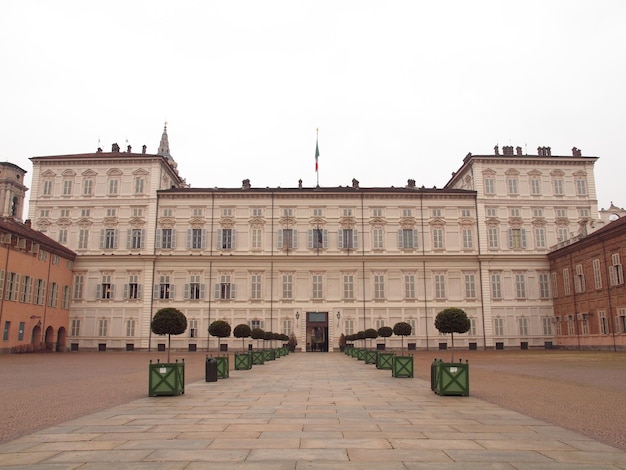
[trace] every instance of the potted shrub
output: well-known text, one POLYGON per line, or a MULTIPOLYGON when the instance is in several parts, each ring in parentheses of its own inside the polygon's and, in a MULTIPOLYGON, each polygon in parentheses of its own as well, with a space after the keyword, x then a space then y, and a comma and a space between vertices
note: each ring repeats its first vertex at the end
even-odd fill
MULTIPOLYGON (((208 331, 210 335, 218 338, 218 352, 221 349, 221 338, 229 337, 231 332, 231 327, 226 321, 220 320, 216 320, 210 324, 208 331)), ((222 356, 218 353, 217 362, 218 378, 229 378, 229 360, 228 355, 222 356)))
POLYGON ((266 361, 275 360, 275 353, 273 349, 272 348, 272 341, 274 337, 274 333, 270 331, 265 331, 267 332, 264 332, 263 340, 264 340, 263 346, 264 352, 264 360, 266 361), (270 343, 270 348, 266 349, 265 341, 269 341, 270 343))
POLYGON ((358 351, 357 352, 357 359, 360 360, 364 360, 365 358, 365 333, 364 331, 360 331, 356 333, 356 337, 357 341, 363 341, 363 346, 359 347, 358 351))
POLYGON ((260 328, 254 328, 251 332, 251 337, 255 340, 257 340, 257 350, 252 350, 252 361, 253 365, 260 365, 264 364, 264 354, 262 350, 258 350, 258 340, 263 339, 265 334, 264 330, 260 328))
POLYGON ((238 324, 233 330, 233 335, 237 338, 242 338, 242 353, 235 353, 234 358, 235 363, 234 366, 235 370, 248 370, 252 368, 252 360, 251 353, 245 351, 245 338, 251 337, 251 327, 247 324, 238 324))
POLYGON ((150 360, 149 371, 149 396, 166 395, 175 395, 184 394, 184 361, 172 363, 170 361, 170 353, 171 335, 178 335, 184 333, 187 328, 187 319, 183 313, 177 309, 173 308, 163 308, 156 312, 151 321, 151 331, 158 335, 168 335, 167 359, 167 363, 161 363, 153 364, 150 360))
POLYGON ((469 365, 467 360, 465 364, 461 363, 454 363, 454 333, 465 333, 470 329, 471 323, 465 312, 461 308, 447 308, 438 313, 435 319, 435 327, 442 333, 451 333, 451 362, 447 363, 435 360, 431 369, 431 385, 436 394, 443 395, 458 395, 469 396, 469 365))
POLYGON ((383 351, 378 351, 377 358, 376 367, 379 369, 389 370, 392 369, 392 364, 394 353, 392 352, 386 352, 386 338, 390 337, 393 333, 393 329, 388 326, 383 326, 378 329, 378 336, 384 339, 383 347, 383 351))
MULTIPOLYGON (((409 355, 406 356, 402 355, 394 355, 392 361, 392 377, 403 377, 412 378, 414 375, 414 367, 413 356, 409 355)), ((409 336, 412 331, 411 325, 405 322, 397 322, 393 328, 393 333, 398 336, 402 336, 402 345, 401 352, 403 353, 404 344, 403 341, 405 336, 409 336)))
POLYGON ((376 350, 371 349, 372 345, 372 340, 378 338, 378 331, 372 328, 364 330, 364 336, 367 341, 367 339, 371 340, 369 345, 370 347, 369 351, 367 348, 364 356, 364 360, 366 364, 376 364, 376 350))

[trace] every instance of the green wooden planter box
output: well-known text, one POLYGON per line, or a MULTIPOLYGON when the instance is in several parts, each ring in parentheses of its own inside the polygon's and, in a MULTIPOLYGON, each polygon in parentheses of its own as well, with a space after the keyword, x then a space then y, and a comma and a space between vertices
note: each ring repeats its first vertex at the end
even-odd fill
POLYGON ((149 369, 149 396, 176 396, 184 393, 184 359, 182 362, 168 363, 158 363, 154 364, 150 360, 149 369))
POLYGON ((395 354, 391 352, 378 352, 376 365, 377 369, 388 370, 392 370, 393 366, 392 361, 393 363, 393 358, 395 354))
POLYGON ((433 389, 436 394, 443 396, 469 396, 469 363, 448 363, 439 361, 434 363, 433 369, 434 375, 432 382, 433 389))
POLYGON ((365 360, 365 356, 366 350, 364 349, 358 349, 357 354, 357 359, 360 360, 365 360))
POLYGON ((248 370, 252 368, 252 354, 248 352, 249 353, 235 353, 234 358, 234 370, 248 370))
POLYGON ((392 359, 392 376, 398 378, 402 377, 407 378, 414 378, 414 365, 413 356, 396 356, 394 355, 392 359))
POLYGON ((347 346, 344 351, 344 353, 348 356, 352 356, 352 352, 353 348, 348 346, 347 346))
POLYGON ((255 365, 263 365, 264 363, 264 353, 261 349, 261 351, 252 351, 252 364, 255 365))
POLYGON ((358 352, 357 348, 354 348, 354 347, 350 349, 350 357, 354 358, 357 357, 358 353, 358 352))
POLYGON ((289 351, 287 347, 285 346, 284 345, 281 349, 281 355, 283 356, 287 356, 289 353, 289 351))
POLYGON ((282 356, 281 350, 280 348, 276 348, 273 350, 274 352, 275 359, 280 359, 281 355, 282 356))
POLYGON ((263 350, 264 357, 264 361, 271 361, 275 360, 275 353, 273 349, 267 349, 263 350))
POLYGON ((228 378, 229 376, 229 358, 226 356, 222 357, 216 357, 217 363, 217 375, 218 379, 223 378, 228 378))
POLYGON ((376 364, 377 360, 376 359, 377 351, 373 350, 365 350, 364 357, 365 364, 376 364))

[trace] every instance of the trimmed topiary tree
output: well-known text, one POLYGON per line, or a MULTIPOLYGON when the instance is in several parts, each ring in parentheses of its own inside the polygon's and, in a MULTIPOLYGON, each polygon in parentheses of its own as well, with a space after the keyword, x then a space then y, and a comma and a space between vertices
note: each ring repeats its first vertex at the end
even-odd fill
MULTIPOLYGON (((360 331, 356 333, 356 339, 359 340, 365 340, 365 335, 364 331, 360 331)), ((365 342, 364 345, 362 346, 365 346, 365 342)))
POLYGON ((257 349, 258 347, 258 340, 263 339, 265 334, 264 330, 260 328, 253 328, 251 332, 251 337, 256 340, 257 340, 257 349))
POLYGON ((393 329, 391 327, 387 326, 383 326, 378 329, 378 336, 384 338, 385 350, 386 348, 386 338, 390 337, 393 333, 393 329))
POLYGON ((245 351, 245 338, 247 338, 251 336, 251 329, 249 325, 247 324, 238 324, 233 330, 233 335, 237 338, 241 338, 242 340, 242 351, 245 351))
POLYGON ((454 362, 454 333, 465 333, 470 329, 471 323, 465 312, 459 308, 446 308, 437 314, 435 321, 435 327, 442 333, 451 333, 452 353, 451 362, 454 362))
POLYGON ((402 348, 401 348, 403 351, 403 340, 405 336, 409 336, 411 333, 412 329, 411 325, 405 322, 399 322, 394 325, 393 329, 393 333, 398 336, 402 336, 402 348))
MULTIPOLYGON (((364 331, 364 337, 367 339, 371 339, 369 340, 376 339, 378 336, 378 331, 372 328, 369 328, 364 331)), ((370 349, 371 347, 371 340, 370 342, 370 349)))
POLYGON ((153 333, 160 335, 168 334, 168 346, 167 350, 168 356, 167 361, 170 362, 170 347, 171 335, 178 335, 184 333, 187 328, 187 320, 184 314, 179 310, 175 308, 164 308, 157 311, 153 317, 151 323, 151 329, 153 333))
POLYGON ((221 347, 221 338, 225 338, 230 336, 231 331, 231 327, 226 321, 220 320, 216 320, 210 324, 208 331, 210 335, 218 338, 218 352, 221 347))

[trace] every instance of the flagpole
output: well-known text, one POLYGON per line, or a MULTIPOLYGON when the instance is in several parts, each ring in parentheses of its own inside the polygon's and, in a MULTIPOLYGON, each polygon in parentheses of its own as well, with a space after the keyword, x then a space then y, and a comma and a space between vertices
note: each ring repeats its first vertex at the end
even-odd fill
POLYGON ((316 132, 316 142, 315 163, 315 168, 317 180, 317 188, 319 188, 319 172, 318 163, 319 153, 318 140, 319 130, 317 127, 316 132))

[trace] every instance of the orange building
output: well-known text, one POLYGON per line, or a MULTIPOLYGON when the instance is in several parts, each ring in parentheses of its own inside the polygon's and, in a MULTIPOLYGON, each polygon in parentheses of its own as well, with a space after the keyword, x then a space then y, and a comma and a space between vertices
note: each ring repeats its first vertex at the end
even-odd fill
POLYGON ((70 308, 73 264, 76 256, 74 252, 54 241, 42 233, 32 229, 29 221, 22 223, 11 217, 0 217, 0 324, 3 329, 0 352, 25 352, 44 349, 52 351, 63 351, 67 349, 66 344, 70 308))
POLYGON ((553 328, 556 346, 571 349, 601 349, 622 350, 626 349, 626 285, 621 261, 626 258, 626 216, 609 223, 600 229, 587 236, 581 235, 558 245, 557 249, 548 254, 550 265, 554 311, 553 328))

